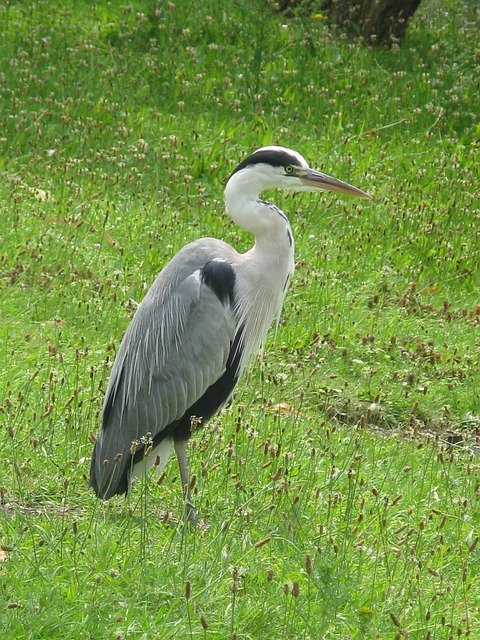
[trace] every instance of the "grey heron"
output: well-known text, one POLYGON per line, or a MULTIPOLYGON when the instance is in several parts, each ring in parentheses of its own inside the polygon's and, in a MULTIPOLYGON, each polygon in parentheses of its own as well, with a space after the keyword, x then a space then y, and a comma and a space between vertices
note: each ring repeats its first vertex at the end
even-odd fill
POLYGON ((195 426, 202 425, 228 401, 249 358, 262 346, 273 320, 279 316, 294 267, 294 241, 290 224, 285 214, 275 205, 259 198, 262 191, 273 188, 300 191, 326 190, 369 199, 365 192, 330 176, 313 170, 299 153, 285 147, 269 146, 258 149, 238 165, 229 178, 225 188, 226 212, 237 225, 254 235, 254 247, 242 254, 221 240, 210 238, 199 239, 183 247, 162 270, 139 306, 123 338, 113 365, 102 409, 102 426, 93 450, 89 484, 102 500, 126 493, 134 481, 155 464, 161 474, 173 447, 177 456, 187 517, 192 523, 197 518, 190 497, 187 458, 187 443, 195 426))

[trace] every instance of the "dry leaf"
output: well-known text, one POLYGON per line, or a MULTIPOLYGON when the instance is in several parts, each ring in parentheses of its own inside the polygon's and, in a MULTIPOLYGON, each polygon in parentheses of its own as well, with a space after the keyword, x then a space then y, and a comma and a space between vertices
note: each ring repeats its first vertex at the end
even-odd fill
POLYGON ((289 404, 284 402, 279 402, 281 403, 278 403, 273 406, 273 410, 278 413, 282 413, 286 415, 290 415, 295 416, 297 417, 301 415, 300 412, 293 407, 289 404))
POLYGON ((8 553, 7 552, 4 548, 0 548, 0 563, 4 562, 6 561, 8 557, 8 553))
POLYGON ((112 236, 109 233, 105 232, 103 237, 104 237, 105 242, 111 246, 116 246, 117 243, 116 242, 112 236))
POLYGON ((435 286, 427 287, 424 291, 428 294, 433 294, 437 293, 443 289, 444 288, 440 285, 433 285, 435 286))

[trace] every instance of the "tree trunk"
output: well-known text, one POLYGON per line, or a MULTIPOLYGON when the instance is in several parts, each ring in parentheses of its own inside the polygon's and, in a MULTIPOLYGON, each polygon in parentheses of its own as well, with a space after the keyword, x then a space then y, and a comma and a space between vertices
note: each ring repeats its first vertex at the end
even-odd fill
POLYGON ((409 20, 413 15, 420 4, 421 0, 323 0, 321 7, 332 23, 351 34, 363 36, 369 43, 380 43, 389 46, 401 40, 405 34, 409 20))

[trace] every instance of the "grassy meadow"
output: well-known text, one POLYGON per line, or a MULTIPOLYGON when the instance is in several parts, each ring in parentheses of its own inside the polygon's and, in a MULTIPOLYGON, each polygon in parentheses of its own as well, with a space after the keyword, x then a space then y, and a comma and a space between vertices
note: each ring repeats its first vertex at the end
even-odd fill
POLYGON ((480 389, 479 14, 474 0, 424 0, 402 44, 389 51, 363 46, 329 30, 321 14, 307 12, 291 19, 277 14, 262 0, 201 2, 7 0, 0 5, 0 627, 3 639, 180 639, 257 640, 444 639, 480 636, 480 477, 479 473, 480 389), (91 449, 111 365, 128 321, 161 267, 187 242, 208 234, 246 251, 253 241, 224 215, 223 182, 239 161, 258 146, 278 143, 299 150, 314 167, 372 193, 372 202, 342 199, 331 194, 266 194, 289 215, 296 240, 296 270, 277 332, 270 332, 264 360, 253 362, 236 390, 235 402, 192 439, 190 453, 195 503, 204 521, 194 531, 184 525, 177 463, 172 459, 161 482, 146 482, 127 497, 99 503, 87 485, 91 449))

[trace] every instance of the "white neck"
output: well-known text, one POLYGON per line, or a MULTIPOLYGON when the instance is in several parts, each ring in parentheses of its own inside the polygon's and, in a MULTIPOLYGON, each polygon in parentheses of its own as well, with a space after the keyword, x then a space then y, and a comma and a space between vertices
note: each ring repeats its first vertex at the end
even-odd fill
POLYGON ((255 181, 243 171, 232 176, 225 187, 225 202, 227 212, 238 226, 254 234, 257 246, 268 247, 276 254, 286 243, 288 254, 291 246, 293 251, 293 243, 289 221, 283 212, 275 206, 260 199, 260 193, 270 186, 262 180, 261 176, 255 181))
POLYGON ((240 288, 238 308, 241 323, 247 324, 245 351, 246 358, 263 344, 267 331, 275 317, 278 319, 287 289, 288 283, 294 269, 294 242, 290 225, 286 215, 274 205, 260 200, 260 193, 267 185, 263 185, 261 180, 254 182, 251 177, 247 180, 242 171, 231 177, 225 189, 225 201, 228 214, 240 227, 254 234, 255 246, 243 255, 243 264, 239 269, 251 275, 238 282, 240 288))

